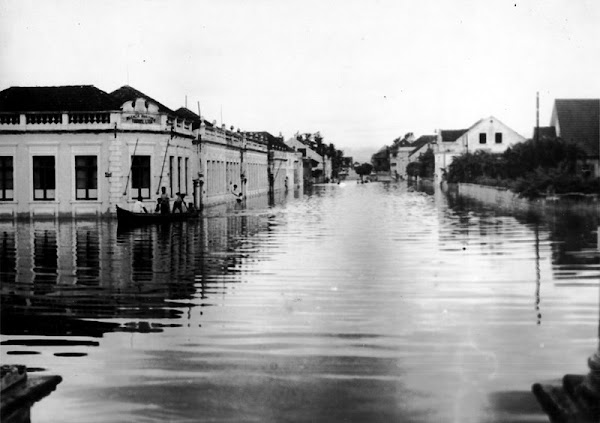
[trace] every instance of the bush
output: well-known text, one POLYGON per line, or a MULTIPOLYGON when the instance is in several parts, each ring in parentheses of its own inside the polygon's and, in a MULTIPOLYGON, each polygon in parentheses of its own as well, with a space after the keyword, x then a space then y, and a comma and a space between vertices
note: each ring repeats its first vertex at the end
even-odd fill
POLYGON ((592 193, 597 193, 600 187, 600 179, 586 178, 576 174, 577 161, 585 157, 581 149, 573 143, 567 142, 557 138, 540 141, 530 140, 515 145, 501 154, 494 154, 483 151, 462 154, 454 159, 445 175, 447 181, 451 183, 465 182, 491 186, 506 187, 527 198, 535 198, 548 193, 565 193, 569 192, 592 193))

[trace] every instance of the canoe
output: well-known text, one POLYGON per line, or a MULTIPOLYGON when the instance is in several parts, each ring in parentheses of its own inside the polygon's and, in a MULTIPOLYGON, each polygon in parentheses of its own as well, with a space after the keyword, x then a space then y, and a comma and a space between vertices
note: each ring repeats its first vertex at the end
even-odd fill
POLYGON ((192 219, 199 217, 199 212, 171 213, 167 214, 153 213, 135 213, 122 208, 116 205, 118 224, 120 228, 133 227, 141 226, 151 224, 159 224, 192 219))

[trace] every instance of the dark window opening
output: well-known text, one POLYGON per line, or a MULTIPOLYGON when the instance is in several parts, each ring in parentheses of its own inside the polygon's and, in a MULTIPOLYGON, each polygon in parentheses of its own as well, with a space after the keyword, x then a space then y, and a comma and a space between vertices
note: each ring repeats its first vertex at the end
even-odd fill
POLYGON ((0 156, 0 201, 8 201, 14 199, 14 191, 13 158, 12 156, 0 156))
POLYGON ((140 196, 145 199, 150 199, 150 156, 132 156, 132 167, 131 171, 132 177, 132 195, 134 199, 140 196))
POLYGON ((479 136, 479 143, 482 144, 486 144, 487 140, 486 138, 486 134, 484 133, 480 133, 479 136))
POLYGON ((76 183, 76 199, 81 200, 98 200, 97 177, 97 156, 76 156, 75 159, 76 183))
POLYGON ((174 193, 174 156, 170 156, 169 159, 169 181, 170 185, 169 186, 170 192, 170 196, 173 197, 174 193))
POLYGON ((33 156, 33 178, 34 200, 55 200, 55 191, 56 187, 55 180, 55 156, 33 156))
POLYGON ((497 144, 501 144, 503 140, 503 134, 501 133, 495 133, 495 143, 497 144))

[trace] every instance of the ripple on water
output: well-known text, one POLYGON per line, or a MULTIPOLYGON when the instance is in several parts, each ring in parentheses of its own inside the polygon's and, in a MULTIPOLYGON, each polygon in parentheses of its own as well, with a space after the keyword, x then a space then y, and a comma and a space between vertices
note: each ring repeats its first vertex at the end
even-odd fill
POLYGON ((251 209, 219 213, 198 221, 146 227, 117 234, 116 222, 105 220, 0 224, 2 315, 2 355, 15 356, 29 368, 63 375, 63 382, 53 394, 35 406, 35 421, 150 421, 196 421, 200 412, 204 420, 225 421, 540 421, 543 417, 529 390, 532 383, 587 371, 586 361, 598 344, 600 258, 596 244, 598 217, 583 220, 564 215, 512 216, 493 209, 457 202, 439 193, 426 194, 400 184, 326 185, 271 208, 259 200, 251 209))

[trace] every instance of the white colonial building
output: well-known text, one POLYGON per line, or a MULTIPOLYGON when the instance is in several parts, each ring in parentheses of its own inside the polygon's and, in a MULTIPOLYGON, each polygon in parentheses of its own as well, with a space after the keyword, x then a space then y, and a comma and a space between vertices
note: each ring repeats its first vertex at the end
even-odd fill
POLYGON ((284 188, 290 179, 290 187, 301 187, 301 159, 279 139, 268 140, 266 136, 220 128, 206 121, 187 109, 172 110, 145 94, 129 86, 124 86, 109 94, 93 86, 61 86, 57 87, 12 87, 0 92, 0 217, 47 217, 114 214, 117 205, 128 209, 140 195, 148 209, 153 210, 162 188, 172 197, 179 193, 185 194, 185 201, 198 207, 234 200, 231 190, 234 183, 245 195, 257 195, 284 188), (276 184, 269 184, 269 171, 283 166, 286 170, 276 184), (273 165, 274 160, 279 160, 281 165, 273 165))
POLYGON ((441 178, 455 157, 467 152, 473 152, 481 150, 493 153, 502 153, 509 147, 517 143, 525 141, 524 137, 516 132, 494 117, 492 116, 478 121, 468 129, 452 130, 439 130, 437 136, 437 141, 434 147, 435 163, 435 167, 434 174, 436 178, 441 178))

